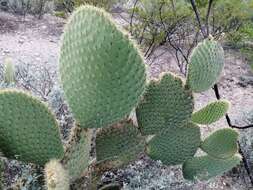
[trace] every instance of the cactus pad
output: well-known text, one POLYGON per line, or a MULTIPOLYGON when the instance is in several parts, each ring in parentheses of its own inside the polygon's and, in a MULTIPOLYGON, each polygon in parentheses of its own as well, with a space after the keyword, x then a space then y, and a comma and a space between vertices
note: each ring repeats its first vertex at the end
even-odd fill
POLYGON ((57 160, 52 160, 46 164, 45 167, 45 179, 47 190, 69 190, 69 177, 67 172, 63 167, 61 163, 57 160))
POLYGON ((58 126, 55 119, 53 115, 45 105, 38 100, 22 92, 9 90, 0 91, 0 145, 1 149, 6 157, 11 158, 16 158, 22 161, 31 162, 38 164, 43 165, 52 158, 62 158, 63 154, 63 147, 61 143, 60 135, 58 126))
POLYGON ((90 163, 91 140, 91 136, 88 132, 84 131, 83 131, 78 127, 76 127, 72 132, 72 138, 70 142, 68 143, 63 162, 64 166, 67 168, 72 181, 76 180, 78 178, 85 172, 88 167, 90 163))
POLYGON ((137 108, 136 113, 139 127, 143 135, 150 135, 155 134, 167 129, 174 128, 181 126, 187 123, 190 118, 193 111, 193 97, 191 92, 185 88, 181 79, 172 75, 173 74, 168 73, 163 75, 160 81, 151 81, 148 86, 146 92, 142 101, 137 108))
POLYGON ((148 143, 147 149, 147 153, 152 159, 157 160, 161 160, 164 164, 169 165, 174 165, 182 163, 188 159, 194 156, 194 155, 200 145, 201 138, 200 140, 200 128, 194 124, 193 123, 189 123, 183 127, 177 128, 172 128, 163 133, 156 136, 151 139, 148 143))
POLYGON ((219 77, 221 74, 224 64, 224 53, 223 49, 220 44, 212 39, 205 39, 204 41, 198 44, 198 45, 193 51, 190 57, 190 62, 189 66, 187 79, 187 83, 191 89, 195 92, 200 92, 205 91, 212 87, 217 81, 219 77))
POLYGON ((228 101, 220 100, 218 101, 216 101, 209 104, 205 107, 198 111, 194 113, 193 113, 192 117, 192 121, 199 124, 210 124, 217 121, 222 117, 225 115, 229 108, 229 103, 228 101))
POLYGON ((97 8, 90 6, 84 6, 75 11, 65 29, 62 41, 60 57, 60 72, 61 80, 66 98, 77 122, 81 127, 88 128, 98 128, 111 125, 122 119, 129 114, 139 101, 144 91, 146 80, 146 71, 143 59, 133 42, 117 27, 108 14, 97 8))
POLYGON ((216 159, 209 156, 195 157, 191 159, 186 161, 183 165, 183 175, 185 179, 194 180, 207 180, 213 177, 220 175, 224 174, 223 173, 228 171, 239 164, 241 160, 241 156, 236 154, 232 157, 227 159, 216 159))
POLYGON ((238 150, 237 142, 238 134, 235 130, 228 128, 224 128, 226 129, 222 129, 215 132, 205 139, 203 143, 201 145, 201 149, 211 156, 217 158, 226 158, 230 157, 235 154, 238 150))
POLYGON ((97 161, 99 162, 107 160, 112 160, 117 159, 126 162, 130 161, 136 158, 136 157, 140 152, 144 151, 145 142, 144 137, 142 137, 138 130, 132 123, 132 121, 127 121, 129 122, 124 121, 124 122, 119 123, 110 127, 104 128, 99 131, 98 131, 96 139, 96 151, 97 161))

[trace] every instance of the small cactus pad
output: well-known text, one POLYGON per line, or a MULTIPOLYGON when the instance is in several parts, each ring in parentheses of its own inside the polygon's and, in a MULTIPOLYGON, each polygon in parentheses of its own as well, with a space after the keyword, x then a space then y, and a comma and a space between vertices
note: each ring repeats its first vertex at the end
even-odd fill
POLYGON ((61 143, 60 135, 58 126, 55 119, 53 115, 49 110, 43 103, 36 99, 22 92, 11 90, 0 91, 0 145, 1 149, 6 157, 11 158, 15 158, 19 160, 28 162, 32 162, 36 164, 43 165, 51 159, 54 158, 62 158, 63 154, 63 147, 61 143))
POLYGON ((175 128, 183 125, 187 123, 190 119, 191 115, 193 111, 193 97, 191 92, 185 88, 181 79, 172 75, 172 74, 166 72, 159 81, 151 81, 148 86, 146 92, 142 101, 138 106, 136 112, 139 127, 143 135, 150 135, 155 134, 173 127, 175 128))
POLYGON ((238 150, 237 141, 238 137, 238 133, 234 130, 229 128, 225 128, 225 129, 218 130, 205 139, 203 143, 201 145, 201 149, 211 156, 217 158, 226 158, 230 157, 235 154, 238 150))
POLYGON ((69 190, 69 177, 67 172, 63 167, 61 163, 57 160, 52 160, 46 164, 45 167, 45 179, 47 190, 69 190))
POLYGON ((217 81, 219 77, 221 74, 224 64, 224 53, 223 49, 220 44, 212 39, 205 39, 204 41, 198 44, 198 45, 193 51, 190 57, 190 62, 189 66, 187 79, 187 83, 191 89, 195 92, 200 92, 205 91, 212 87, 217 81))
POLYGON ((77 122, 81 127, 88 128, 97 128, 109 126, 119 121, 128 115, 138 103, 144 91, 146 82, 146 71, 143 59, 138 50, 128 37, 128 35, 123 33, 114 23, 108 14, 97 8, 90 6, 84 6, 77 9, 66 26, 62 41, 60 57, 60 74, 65 96, 77 122))
POLYGON ((8 58, 5 60, 4 67, 4 81, 6 84, 10 84, 14 82, 15 73, 15 69, 14 65, 11 60, 12 59, 8 58))
POLYGON ((78 178, 85 172, 88 167, 90 163, 91 140, 91 136, 88 132, 84 131, 83 131, 78 127, 76 127, 72 132, 72 137, 71 142, 69 142, 67 147, 63 161, 64 166, 67 168, 72 181, 76 180, 78 178))
POLYGON ((197 150, 200 145, 201 140, 200 137, 200 128, 194 124, 193 123, 189 123, 183 127, 177 128, 172 128, 163 133, 156 136, 151 139, 148 143, 147 149, 147 153, 152 159, 157 160, 161 160, 163 164, 170 165, 174 165, 182 163, 188 159, 192 157, 193 157, 197 150))
POLYGON ((108 160, 120 159, 119 160, 128 162, 136 158, 136 157, 140 152, 144 151, 145 142, 144 137, 142 137, 138 130, 132 123, 132 121, 126 121, 119 123, 109 127, 101 129, 97 134, 96 141, 96 152, 97 160, 98 162, 108 160))
POLYGON ((216 159, 209 156, 195 157, 191 159, 186 161, 183 165, 183 175, 185 179, 194 180, 207 180, 213 177, 220 175, 224 174, 223 173, 228 171, 239 164, 241 160, 241 156, 236 154, 232 157, 227 159, 216 159))
POLYGON ((220 101, 216 101, 209 104, 205 107, 198 111, 194 113, 193 113, 192 117, 192 121, 199 124, 203 124, 207 125, 217 121, 222 117, 225 115, 229 108, 229 102, 224 100, 218 100, 220 101))

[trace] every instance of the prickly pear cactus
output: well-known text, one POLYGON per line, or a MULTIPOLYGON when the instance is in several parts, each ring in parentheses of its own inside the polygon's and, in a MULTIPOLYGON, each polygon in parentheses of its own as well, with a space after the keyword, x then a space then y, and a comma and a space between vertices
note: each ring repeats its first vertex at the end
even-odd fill
POLYGON ((91 6, 84 6, 75 11, 65 29, 62 41, 60 57, 60 76, 65 96, 77 122, 83 128, 98 128, 107 126, 117 122, 128 115, 137 104, 144 90, 146 79, 145 67, 143 59, 135 45, 129 38, 127 34, 121 31, 114 23, 108 14, 102 10, 91 6))
POLYGON ((200 148, 208 154, 215 158, 219 158, 221 159, 228 158, 234 155, 238 150, 237 141, 239 135, 235 130, 228 128, 224 128, 226 129, 222 129, 218 130, 212 134, 203 141, 200 148))
POLYGON ((144 137, 142 137, 138 130, 136 126, 133 125, 132 121, 124 121, 122 122, 107 128, 104 128, 98 131, 96 139, 96 157, 98 162, 100 162, 108 160, 116 160, 114 159, 120 160, 124 163, 126 163, 134 159, 136 159, 137 155, 141 152, 144 152, 145 141, 144 137))
POLYGON ((52 160, 46 164, 45 167, 45 178, 46 186, 47 190, 69 190, 69 176, 67 171, 65 170, 59 160, 52 160))
POLYGON ((230 170, 232 168, 240 164, 241 159, 240 155, 237 154, 227 159, 220 159, 214 158, 210 156, 195 157, 187 161, 183 164, 183 175, 185 179, 194 180, 207 180, 211 178, 219 175, 230 170))
POLYGON ((151 158, 155 160, 161 160, 163 164, 170 165, 175 165, 180 164, 192 157, 194 156, 197 150, 200 145, 201 140, 200 137, 200 128, 196 125, 192 123, 188 123, 182 127, 171 128, 169 129, 165 132, 158 135, 156 135, 148 142, 147 149, 147 153, 150 157, 151 158))
POLYGON ((11 90, 2 90, 0 93, 0 147, 6 157, 11 158, 17 158, 18 160, 35 163, 36 164, 43 165, 51 159, 54 158, 59 158, 59 159, 63 157, 63 147, 61 143, 60 135, 58 126, 54 116, 45 105, 38 100, 25 93, 19 91, 11 90))
POLYGON ((210 38, 206 39, 202 42, 198 44, 198 45, 193 51, 190 57, 189 64, 187 80, 187 85, 195 92, 200 92, 205 91, 212 87, 217 81, 221 74, 224 64, 224 53, 223 49, 219 43, 214 40, 210 37, 210 38))
POLYGON ((143 135, 150 135, 158 133, 165 130, 182 126, 190 120, 194 105, 193 100, 192 92, 190 90, 186 89, 181 79, 169 73, 167 73, 161 76, 160 80, 154 80, 149 83, 146 91, 144 95, 143 99, 136 109, 136 113, 138 121, 138 124, 143 135))
POLYGON ((217 121, 225 115, 229 108, 229 102, 225 100, 218 100, 220 101, 216 101, 209 104, 205 107, 198 111, 194 113, 193 113, 192 117, 192 121, 199 124, 209 124, 213 123, 217 121))

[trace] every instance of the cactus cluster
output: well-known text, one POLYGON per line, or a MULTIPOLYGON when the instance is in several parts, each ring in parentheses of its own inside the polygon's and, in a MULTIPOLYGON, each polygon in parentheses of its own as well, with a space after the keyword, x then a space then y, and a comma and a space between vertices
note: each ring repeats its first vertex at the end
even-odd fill
POLYGON ((146 71, 142 56, 134 42, 113 22, 109 15, 102 10, 91 6, 82 6, 75 11, 65 29, 62 39, 60 58, 60 78, 65 97, 73 113, 76 122, 72 133, 72 137, 64 151, 57 123, 53 115, 45 104, 25 93, 15 90, 1 90, 0 95, 0 150, 8 157, 45 166, 45 177, 46 185, 49 190, 69 189, 69 184, 88 172, 96 172, 98 168, 107 168, 123 165, 137 158, 140 153, 147 154, 151 159, 160 160, 166 165, 172 165, 183 164, 183 174, 186 179, 206 179, 221 174, 239 164, 241 158, 237 154, 237 132, 231 129, 222 129, 215 132, 205 139, 201 139, 200 128, 198 124, 211 124, 225 115, 229 106, 228 102, 224 100, 213 102, 193 114, 194 104, 193 92, 201 92, 210 88, 217 81, 222 70, 224 57, 222 48, 217 42, 210 38, 199 44, 192 53, 186 82, 170 73, 163 74, 160 79, 152 80, 146 83, 146 71), (90 160, 90 154, 95 145, 96 160, 90 160), (136 111, 137 123, 131 120, 129 114, 136 111), (195 156, 198 149, 202 149, 206 155, 202 156, 195 156))

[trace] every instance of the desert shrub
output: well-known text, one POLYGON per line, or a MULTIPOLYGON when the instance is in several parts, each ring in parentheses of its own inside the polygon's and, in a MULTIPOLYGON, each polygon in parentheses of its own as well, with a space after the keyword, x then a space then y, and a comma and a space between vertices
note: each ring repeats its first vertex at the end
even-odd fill
POLYGON ((13 11, 15 13, 24 15, 24 16, 28 13, 36 15, 38 15, 40 19, 42 15, 46 12, 51 11, 47 8, 49 8, 48 3, 52 0, 6 0, 7 4, 9 10, 13 11))
MULTIPOLYGON (((185 73, 184 68, 187 64, 184 64, 187 60, 192 49, 202 37, 199 30, 199 26, 189 0, 181 0, 177 1, 165 0, 152 1, 144 0, 139 0, 129 11, 131 18, 129 26, 129 29, 131 33, 144 48, 146 57, 150 57, 154 53, 156 49, 162 46, 174 49, 174 53, 176 57, 180 71, 185 73)), ((210 10, 208 27, 209 33, 217 39, 221 38, 228 42, 240 43, 246 39, 252 39, 252 20, 253 14, 251 10, 253 5, 252 1, 222 0, 213 1, 213 5, 210 10)), ((199 1, 196 1, 197 8, 199 12, 200 21, 204 27, 207 23, 206 17, 208 8, 208 1, 199 1)), ((206 31, 203 26, 203 31, 206 31)))
MULTIPOLYGON (((64 11, 68 12, 72 12, 74 9, 75 8, 85 4, 95 5, 93 6, 101 7, 107 10, 111 10, 109 9, 116 3, 120 1, 114 0, 56 0, 54 1, 57 12, 58 11, 66 10, 64 11)), ((62 14, 59 15, 62 16, 62 14)))

